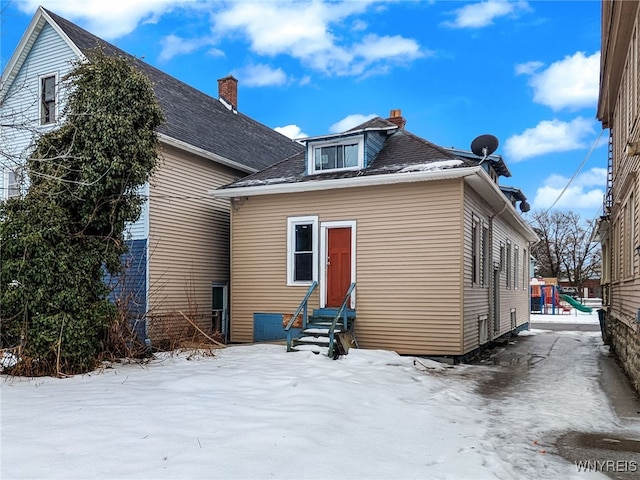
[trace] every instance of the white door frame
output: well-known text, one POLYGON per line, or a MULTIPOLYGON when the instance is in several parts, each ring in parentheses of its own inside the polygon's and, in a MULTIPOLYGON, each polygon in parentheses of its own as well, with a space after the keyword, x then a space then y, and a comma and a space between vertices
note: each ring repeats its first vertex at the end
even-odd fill
MULTIPOLYGON (((320 307, 323 308, 326 306, 327 296, 327 276, 328 236, 328 229, 335 228, 351 228, 351 283, 356 281, 356 220, 346 220, 344 221, 337 221, 321 222, 320 227, 320 307)), ((356 290, 354 290, 351 295, 349 308, 355 308, 356 302, 356 290)))

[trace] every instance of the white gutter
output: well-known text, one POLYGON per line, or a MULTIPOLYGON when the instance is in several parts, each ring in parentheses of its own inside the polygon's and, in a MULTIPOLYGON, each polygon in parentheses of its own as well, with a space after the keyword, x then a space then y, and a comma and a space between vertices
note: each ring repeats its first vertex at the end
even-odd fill
POLYGON ((407 183, 462 178, 477 174, 478 171, 482 171, 482 167, 471 167, 469 168, 453 168, 434 171, 428 171, 384 174, 352 177, 339 179, 315 180, 301 182, 253 185, 244 187, 235 187, 210 191, 213 196, 219 198, 226 198, 275 194, 304 192, 381 185, 407 183))
POLYGON ((453 168, 431 171, 423 171, 360 176, 339 179, 317 180, 289 183, 264 184, 239 187, 225 188, 209 191, 215 198, 225 198, 320 191, 335 189, 431 181, 463 178, 467 184, 473 188, 498 212, 495 216, 505 216, 512 225, 521 229, 528 241, 535 242, 539 240, 538 236, 533 230, 521 217, 511 203, 480 165, 475 167, 453 168))
POLYGON ((256 173, 258 170, 228 159, 182 141, 161 133, 157 133, 159 140, 164 144, 187 151, 191 153, 215 162, 229 167, 238 170, 248 173, 256 173))

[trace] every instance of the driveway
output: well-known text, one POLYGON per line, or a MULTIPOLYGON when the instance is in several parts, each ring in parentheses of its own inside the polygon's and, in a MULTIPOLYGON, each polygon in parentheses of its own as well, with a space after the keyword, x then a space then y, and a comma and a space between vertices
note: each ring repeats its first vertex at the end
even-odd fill
POLYGON ((566 362, 577 358, 574 351, 589 343, 596 357, 593 361, 597 362, 600 374, 599 384, 609 403, 606 407, 611 408, 615 413, 617 420, 608 431, 573 431, 550 433, 549 453, 558 454, 575 465, 578 472, 601 472, 613 479, 628 480, 640 478, 640 398, 634 391, 624 373, 609 353, 607 346, 603 345, 601 337, 590 332, 599 331, 599 326, 592 323, 563 323, 559 322, 531 322, 531 332, 525 332, 494 351, 484 362, 498 366, 496 371, 478 384, 478 391, 491 401, 502 400, 522 401, 523 393, 526 389, 530 375, 538 369, 544 369, 549 374, 563 372, 569 367, 566 362))

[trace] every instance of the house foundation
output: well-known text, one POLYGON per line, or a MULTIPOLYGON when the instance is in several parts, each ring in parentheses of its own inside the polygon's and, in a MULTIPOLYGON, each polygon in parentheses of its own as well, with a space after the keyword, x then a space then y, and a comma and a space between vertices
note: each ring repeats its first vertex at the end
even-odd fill
POLYGON ((634 324, 630 326, 612 316, 606 314, 604 324, 604 332, 605 343, 609 345, 611 351, 628 377, 636 392, 640 393, 640 324, 634 324))

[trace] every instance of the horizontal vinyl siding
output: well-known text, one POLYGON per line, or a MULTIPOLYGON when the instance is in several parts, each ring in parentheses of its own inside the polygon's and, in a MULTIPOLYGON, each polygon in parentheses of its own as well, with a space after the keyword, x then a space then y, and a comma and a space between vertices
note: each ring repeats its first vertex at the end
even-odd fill
POLYGON ((640 156, 626 154, 626 148, 628 144, 640 141, 640 107, 637 89, 640 85, 640 78, 637 73, 640 62, 639 50, 640 44, 640 23, 636 16, 623 69, 614 109, 612 130, 613 138, 613 183, 612 187, 611 224, 609 239, 611 251, 609 259, 602 259, 611 261, 610 307, 609 312, 611 316, 630 326, 634 326, 640 301, 640 258, 633 248, 639 245, 640 213, 640 180, 637 175, 640 170, 640 156), (625 208, 631 208, 634 214, 632 219, 625 214, 625 208), (633 202, 629 201, 633 195, 633 202))
POLYGON ((479 347, 479 316, 487 316, 489 331, 488 340, 500 336, 529 321, 529 262, 524 260, 524 251, 529 252, 530 248, 525 238, 498 215, 491 220, 495 213, 473 189, 467 187, 465 199, 465 248, 464 285, 464 349, 466 353, 479 347), (485 286, 472 285, 472 255, 471 228, 474 214, 481 224, 489 228, 487 239, 491 244, 488 249, 489 256, 487 277, 485 286), (500 274, 500 297, 499 328, 495 330, 492 291, 490 287, 493 280, 493 263, 500 261, 500 244, 505 245, 505 256, 507 241, 511 242, 511 260, 510 285, 507 289, 506 257, 504 269, 500 274), (516 309, 516 325, 511 324, 511 309, 516 309), (517 276, 517 289, 514 281, 517 276), (518 260, 515 262, 516 250, 518 260))
POLYGON ((530 304, 529 287, 528 283, 524 286, 522 281, 523 275, 522 268, 529 269, 529 264, 522 266, 522 253, 524 248, 529 252, 529 247, 523 237, 512 229, 512 227, 499 216, 494 221, 494 243, 493 247, 494 255, 494 259, 499 259, 499 243, 510 240, 512 245, 512 259, 511 261, 512 271, 511 275, 512 279, 511 287, 507 289, 506 282, 506 271, 503 271, 500 276, 500 327, 498 331, 494 331, 495 336, 503 335, 511 330, 510 310, 515 307, 517 316, 516 327, 529 322, 530 312, 530 304), (514 266, 513 255, 515 244, 519 247, 518 252, 519 256, 518 285, 517 289, 513 287, 513 270, 514 266))
POLYGON ((152 340, 178 333, 189 326, 181 315, 180 311, 194 320, 206 331, 211 331, 211 289, 213 281, 229 281, 229 204, 227 200, 213 199, 209 192, 218 186, 228 183, 236 178, 234 171, 195 156, 189 155, 166 146, 162 152, 162 164, 151 180, 149 211, 149 261, 150 335, 152 340))
POLYGON ((125 237, 130 240, 139 240, 148 238, 149 214, 149 204, 148 200, 149 192, 149 183, 147 183, 138 189, 140 195, 147 199, 142 206, 139 218, 134 222, 127 223, 125 226, 125 237))
MULTIPOLYGON (((287 287, 286 282, 286 229, 288 216, 318 215, 320 222, 347 220, 356 221, 356 291, 357 311, 356 332, 360 345, 365 348, 387 348, 403 353, 426 354, 448 354, 461 352, 461 240, 460 236, 461 202, 461 181, 449 181, 357 188, 331 191, 250 197, 233 210, 232 255, 232 342, 247 342, 252 340, 253 312, 293 313, 308 289, 303 286, 287 287)), ((317 307, 320 301, 317 291, 310 306, 317 307)))
MULTIPOLYGON (((490 263, 490 245, 487 246, 487 253, 488 257, 487 261, 488 269, 485 285, 472 284, 472 224, 474 216, 479 220, 480 226, 479 234, 482 242, 482 227, 489 227, 490 209, 477 193, 471 189, 467 187, 465 198, 464 221, 464 272, 463 276, 464 290, 464 353, 469 352, 479 347, 479 316, 486 316, 488 325, 491 321, 490 292, 489 286, 493 272, 490 263)), ((488 234, 487 242, 491 240, 488 234)))
MULTIPOLYGON (((29 147, 40 134, 50 130, 52 126, 40 126, 39 103, 39 83, 41 75, 56 74, 59 83, 73 67, 72 62, 77 58, 66 42, 47 24, 43 28, 0 106, 0 117, 4 126, 0 129, 0 143, 4 152, 0 156, 0 164, 9 168, 25 163, 29 153, 29 147), (14 128, 6 125, 15 125, 19 128, 14 128)), ((64 95, 58 84, 57 111, 58 120, 62 112, 64 95)), ((0 192, 4 192, 4 175, 0 175, 0 192)))

